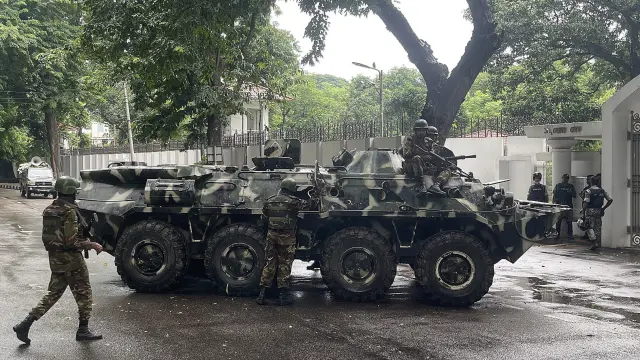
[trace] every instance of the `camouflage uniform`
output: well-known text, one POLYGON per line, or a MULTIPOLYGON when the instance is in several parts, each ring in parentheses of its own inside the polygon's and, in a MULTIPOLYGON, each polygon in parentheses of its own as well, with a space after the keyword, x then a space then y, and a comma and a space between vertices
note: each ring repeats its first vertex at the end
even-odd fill
POLYGON ((601 244, 601 233, 603 212, 602 208, 605 199, 611 201, 610 197, 606 191, 598 186, 594 185, 585 191, 585 195, 584 200, 587 204, 587 208, 585 212, 585 217, 591 229, 593 229, 596 237, 595 245, 600 248, 601 244))
POLYGON ((434 165, 435 161, 432 160, 432 156, 433 150, 426 144, 419 144, 419 142, 414 140, 414 136, 407 136, 402 147, 402 155, 405 160, 403 163, 403 168, 406 174, 417 179, 422 180, 425 175, 433 176, 435 180, 441 185, 445 184, 452 176, 452 172, 450 168, 440 169, 434 165))
POLYGON ((298 213, 307 206, 307 202, 287 193, 281 190, 281 193, 268 199, 265 203, 263 210, 264 215, 268 218, 268 229, 266 249, 266 264, 263 270, 260 286, 264 288, 270 286, 275 276, 277 280, 277 284, 278 288, 289 288, 291 269, 295 254, 296 236, 295 231, 298 213))
POLYGON ((78 307, 80 321, 88 320, 91 314, 92 306, 92 294, 87 267, 81 252, 92 248, 90 241, 78 239, 78 226, 76 205, 62 199, 57 199, 43 211, 43 233, 42 237, 45 247, 49 254, 49 260, 51 275, 48 291, 39 303, 30 313, 36 320, 43 316, 60 298, 68 286, 72 292, 78 307))

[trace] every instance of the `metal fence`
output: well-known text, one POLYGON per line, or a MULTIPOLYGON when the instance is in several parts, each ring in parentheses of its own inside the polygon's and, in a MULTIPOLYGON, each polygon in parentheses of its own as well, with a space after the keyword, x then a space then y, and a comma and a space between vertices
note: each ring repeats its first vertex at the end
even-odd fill
MULTIPOLYGON (((369 121, 357 120, 359 121, 345 120, 338 123, 324 124, 318 124, 310 126, 291 126, 273 129, 269 131, 254 131, 246 133, 235 133, 223 136, 222 147, 227 148, 260 145, 269 139, 292 138, 298 139, 302 142, 309 142, 347 140, 408 135, 413 132, 414 119, 406 119, 386 122, 384 128, 379 126, 379 119, 369 121)), ((453 138, 476 138, 518 136, 524 135, 524 127, 531 125, 550 124, 562 122, 572 122, 562 118, 538 118, 524 117, 518 118, 499 116, 491 119, 457 119, 449 132, 448 137, 453 138)), ((134 152, 148 152, 178 150, 192 150, 201 148, 203 144, 194 144, 188 145, 185 141, 177 140, 166 142, 153 142, 134 145, 134 152)), ((68 150, 63 150, 63 155, 77 155, 126 153, 130 151, 128 145, 120 145, 116 146, 95 146, 88 148, 68 150)))

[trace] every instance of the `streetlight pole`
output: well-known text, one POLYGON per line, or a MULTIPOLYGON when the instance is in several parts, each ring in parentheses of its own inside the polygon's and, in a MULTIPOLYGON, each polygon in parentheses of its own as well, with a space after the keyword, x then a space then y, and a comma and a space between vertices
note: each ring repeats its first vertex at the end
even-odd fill
POLYGON ((128 137, 130 148, 130 157, 131 157, 130 161, 134 162, 134 146, 132 136, 131 120, 130 117, 129 105, 127 89, 127 84, 128 83, 124 82, 124 88, 125 106, 127 122, 128 130, 128 137))
POLYGON ((381 136, 384 136, 384 116, 383 93, 383 71, 377 68, 374 62, 372 67, 358 62, 352 62, 352 64, 361 67, 377 71, 378 72, 379 86, 379 91, 378 89, 379 97, 378 99, 380 108, 380 116, 381 136))

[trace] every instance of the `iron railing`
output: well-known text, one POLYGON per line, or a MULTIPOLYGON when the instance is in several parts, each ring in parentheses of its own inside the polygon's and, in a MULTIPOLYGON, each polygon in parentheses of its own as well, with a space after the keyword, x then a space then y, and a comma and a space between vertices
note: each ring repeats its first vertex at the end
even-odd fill
MULTIPOLYGON (((410 119, 386 122, 384 129, 380 128, 378 120, 373 121, 361 121, 346 120, 336 123, 301 126, 290 126, 273 129, 269 131, 252 131, 244 133, 237 132, 223 136, 222 144, 224 148, 260 145, 269 139, 295 138, 303 142, 311 142, 345 140, 410 135, 413 131, 414 119, 410 119)), ((524 136, 524 126, 572 122, 562 118, 524 117, 511 117, 499 116, 491 119, 457 119, 447 135, 451 138, 480 138, 491 137, 524 136)), ((134 152, 147 152, 173 150, 186 150, 202 148, 202 144, 195 144, 189 145, 180 140, 172 140, 168 142, 153 142, 134 145, 134 152)), ((94 146, 87 148, 68 150, 62 151, 63 155, 76 155, 129 153, 129 145, 119 145, 117 146, 94 146)))

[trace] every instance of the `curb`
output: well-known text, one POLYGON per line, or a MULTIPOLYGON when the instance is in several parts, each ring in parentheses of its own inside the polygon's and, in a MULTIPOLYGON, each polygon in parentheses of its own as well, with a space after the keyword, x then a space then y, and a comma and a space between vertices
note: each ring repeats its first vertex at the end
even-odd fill
POLYGON ((0 188, 6 189, 19 190, 19 185, 11 184, 0 184, 0 188))

